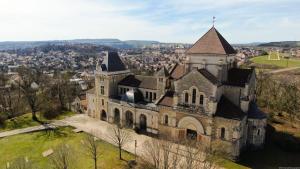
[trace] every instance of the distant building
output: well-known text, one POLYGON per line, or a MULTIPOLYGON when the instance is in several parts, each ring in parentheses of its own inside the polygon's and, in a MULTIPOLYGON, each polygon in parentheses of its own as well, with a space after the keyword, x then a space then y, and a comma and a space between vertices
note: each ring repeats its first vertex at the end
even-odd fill
POLYGON ((255 89, 256 77, 254 69, 241 69, 236 67, 236 62, 235 58, 236 52, 231 46, 213 26, 209 31, 196 42, 191 48, 186 51, 187 61, 182 64, 176 64, 170 68, 163 67, 153 76, 142 76, 132 74, 124 65, 116 52, 111 52, 107 53, 102 63, 98 63, 95 78, 95 91, 87 92, 88 104, 87 114, 92 117, 111 123, 115 123, 130 128, 138 130, 143 133, 150 133, 156 135, 164 135, 173 140, 190 139, 196 140, 203 143, 203 145, 210 146, 217 141, 226 146, 226 151, 230 152, 234 157, 239 156, 241 150, 249 146, 258 147, 263 146, 265 138, 266 115, 257 108, 255 100, 255 89))

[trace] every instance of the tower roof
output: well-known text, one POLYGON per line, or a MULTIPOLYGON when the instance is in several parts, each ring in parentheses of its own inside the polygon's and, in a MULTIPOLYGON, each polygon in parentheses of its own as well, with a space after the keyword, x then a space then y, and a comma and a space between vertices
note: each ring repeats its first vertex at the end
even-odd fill
POLYGON ((233 48, 225 39, 215 28, 216 27, 212 27, 209 31, 200 38, 191 48, 187 50, 187 54, 220 54, 222 55, 235 54, 236 52, 233 48))
POLYGON ((121 71, 126 70, 126 68, 124 64, 120 58, 117 52, 107 52, 105 56, 104 55, 104 60, 102 62, 100 66, 101 66, 101 70, 103 71, 112 72, 117 71, 121 71))

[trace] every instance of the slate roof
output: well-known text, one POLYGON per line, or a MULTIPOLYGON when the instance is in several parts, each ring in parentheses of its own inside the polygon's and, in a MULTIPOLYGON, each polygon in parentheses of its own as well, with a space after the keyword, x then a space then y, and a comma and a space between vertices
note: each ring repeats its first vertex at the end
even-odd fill
POLYGON ((117 71, 122 71, 126 70, 126 68, 124 64, 120 58, 117 52, 108 52, 104 57, 104 59, 101 64, 100 66, 102 71, 112 72, 117 71))
POLYGON ((224 118, 228 119, 241 120, 245 117, 246 113, 243 112, 239 107, 235 105, 227 98, 223 95, 220 100, 217 106, 217 110, 215 116, 224 118))
POLYGON ((224 82, 228 85, 244 87, 246 83, 248 83, 254 70, 255 69, 245 69, 233 68, 228 71, 228 77, 227 82, 224 82))
POLYGON ((217 86, 221 85, 221 82, 213 75, 208 71, 205 69, 199 69, 198 71, 207 79, 212 83, 215 85, 219 85, 217 86))
POLYGON ((184 75, 185 75, 186 71, 185 73, 185 66, 181 64, 179 64, 177 63, 172 69, 170 72, 170 76, 171 78, 176 80, 179 79, 184 75))
POLYGON ((236 52, 234 49, 225 39, 215 28, 216 27, 212 27, 209 31, 200 38, 191 48, 187 50, 187 54, 219 54, 224 55, 235 54, 236 52))
POLYGON ((158 105, 166 106, 171 107, 173 106, 173 100, 174 92, 172 91, 168 91, 158 103, 158 105))
POLYGON ((259 109, 256 103, 254 102, 250 102, 248 114, 248 118, 255 119, 263 119, 267 117, 265 113, 260 110, 259 109))
POLYGON ((157 88, 157 79, 155 77, 149 76, 130 75, 129 75, 128 76, 121 80, 118 84, 120 85, 132 87, 142 88, 156 90, 157 88))

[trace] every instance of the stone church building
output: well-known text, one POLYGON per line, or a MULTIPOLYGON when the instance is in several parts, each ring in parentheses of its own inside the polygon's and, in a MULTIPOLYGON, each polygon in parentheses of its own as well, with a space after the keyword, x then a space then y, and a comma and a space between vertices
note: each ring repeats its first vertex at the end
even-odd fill
POLYGON ((87 114, 92 117, 111 123, 115 123, 125 127, 135 129, 145 133, 162 136, 166 136, 173 140, 179 140, 187 138, 196 140, 201 142, 205 145, 209 146, 216 142, 226 145, 231 154, 235 157, 239 156, 242 149, 249 147, 259 147, 263 146, 265 138, 266 116, 257 108, 255 94, 256 77, 254 69, 241 69, 236 66, 235 58, 236 52, 232 47, 213 26, 209 31, 200 38, 191 48, 186 51, 187 60, 170 68, 163 67, 153 76, 147 76, 135 75, 128 70, 119 57, 117 52, 108 52, 101 63, 97 64, 97 69, 95 73, 95 89, 88 91, 87 94, 88 105, 87 114))

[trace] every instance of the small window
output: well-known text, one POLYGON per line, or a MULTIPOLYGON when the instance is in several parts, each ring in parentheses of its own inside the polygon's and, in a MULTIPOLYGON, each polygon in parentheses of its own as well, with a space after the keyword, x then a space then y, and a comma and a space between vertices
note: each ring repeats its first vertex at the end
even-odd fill
POLYGON ((164 120, 164 124, 167 125, 168 123, 168 115, 165 115, 164 120))
POLYGON ((127 91, 129 91, 129 88, 127 88, 127 91))
POLYGON ((221 139, 225 139, 225 128, 221 128, 221 139))
POLYGON ((100 89, 101 95, 104 95, 104 86, 101 86, 101 91, 100 89))
POLYGON ((200 105, 203 105, 204 103, 204 96, 202 95, 200 95, 200 105))
POLYGON ((260 134, 260 129, 258 129, 257 132, 257 136, 261 135, 260 134))
POLYGON ((163 78, 159 78, 159 82, 163 82, 163 78))
POLYGON ((195 104, 196 102, 196 89, 193 89, 192 92, 192 103, 195 104))
POLYGON ((156 93, 153 93, 153 100, 156 100, 156 93))
POLYGON ((146 97, 148 100, 148 92, 146 92, 146 97))
POLYGON ((152 92, 148 92, 150 93, 150 98, 149 96, 151 102, 152 100, 152 92))
POLYGON ((185 93, 185 103, 188 103, 189 98, 189 94, 187 93, 185 93))
POLYGON ((104 99, 102 99, 102 106, 104 106, 104 99))

